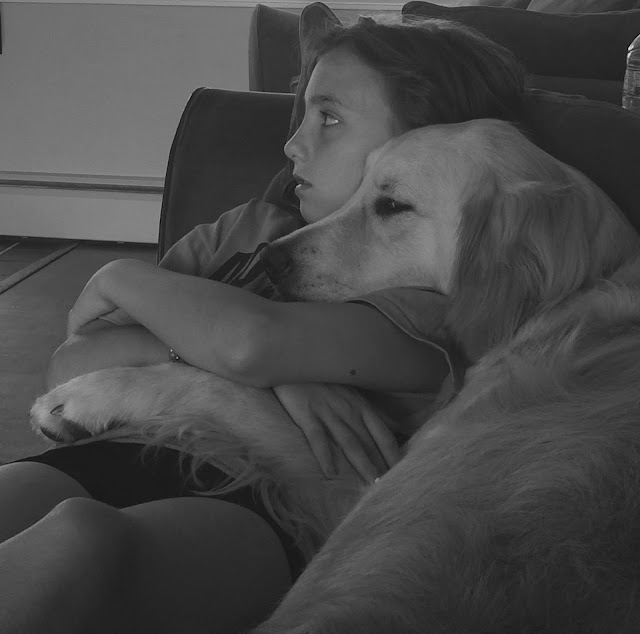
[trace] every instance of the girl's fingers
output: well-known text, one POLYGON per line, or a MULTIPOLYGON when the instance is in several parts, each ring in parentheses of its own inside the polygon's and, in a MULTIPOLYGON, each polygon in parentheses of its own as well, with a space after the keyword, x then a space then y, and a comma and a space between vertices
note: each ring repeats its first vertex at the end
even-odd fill
POLYGON ((401 459, 401 452, 394 434, 384 420, 383 416, 372 410, 364 412, 363 417, 365 424, 375 443, 377 448, 382 455, 385 461, 387 469, 395 465, 401 459))
POLYGON ((308 414, 296 420, 298 425, 302 430, 312 451, 324 473, 326 477, 330 478, 335 476, 335 462, 332 450, 331 444, 328 439, 328 435, 320 418, 315 417, 311 418, 308 414))
POLYGON ((377 476, 384 473, 389 469, 388 459, 393 457, 393 444, 397 444, 393 435, 377 412, 365 402, 358 408, 351 407, 346 419, 358 436, 360 441, 364 445, 370 459, 378 471, 377 476))
MULTIPOLYGON (((363 445, 363 440, 347 425, 342 422, 333 426, 330 430, 338 445, 345 457, 364 481, 368 483, 373 482, 378 475, 387 470, 383 468, 380 472, 380 467, 374 463, 369 452, 375 457, 377 453, 378 461, 383 461, 374 447, 369 446, 367 451, 363 445)), ((367 444, 373 445, 370 441, 367 444)))

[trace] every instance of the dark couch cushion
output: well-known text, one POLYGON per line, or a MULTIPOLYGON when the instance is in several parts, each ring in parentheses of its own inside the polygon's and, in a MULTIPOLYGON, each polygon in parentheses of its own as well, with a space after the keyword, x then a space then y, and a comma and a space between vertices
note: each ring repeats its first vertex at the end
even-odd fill
POLYGON ((608 194, 627 216, 635 228, 640 234, 640 218, 638 170, 640 163, 640 115, 611 104, 539 90, 530 90, 527 99, 527 110, 528 123, 533 133, 533 140, 547 152, 566 163, 575 167, 587 175, 608 194))
POLYGON ((250 27, 249 42, 249 89, 253 91, 280 92, 289 92, 291 79, 294 74, 291 70, 300 68, 299 25, 299 14, 277 9, 268 6, 257 4, 252 14, 250 27))
POLYGON ((625 11, 640 8, 640 0, 531 0, 526 8, 531 11, 538 11, 548 13, 600 13, 614 11, 625 11))
POLYGON ((254 198, 260 198, 276 170, 283 162, 282 146, 286 138, 294 95, 243 91, 233 91, 199 88, 193 93, 184 110, 172 143, 167 166, 160 218, 158 253, 159 260, 173 244, 198 224, 215 222, 220 214, 254 198))
POLYGON ((621 12, 591 14, 553 14, 527 10, 480 6, 445 7, 420 0, 414 0, 404 5, 402 15, 443 18, 455 20, 477 29, 514 52, 532 74, 539 75, 623 81, 627 48, 640 31, 640 10, 621 12))

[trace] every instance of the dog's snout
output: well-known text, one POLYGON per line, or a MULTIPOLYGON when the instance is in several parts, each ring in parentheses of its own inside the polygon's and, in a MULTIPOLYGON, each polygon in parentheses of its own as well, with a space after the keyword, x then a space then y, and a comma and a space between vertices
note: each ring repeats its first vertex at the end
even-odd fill
POLYGON ((274 282, 291 271, 293 265, 293 261, 286 248, 278 247, 279 246, 269 245, 262 250, 260 255, 262 263, 269 278, 274 282))

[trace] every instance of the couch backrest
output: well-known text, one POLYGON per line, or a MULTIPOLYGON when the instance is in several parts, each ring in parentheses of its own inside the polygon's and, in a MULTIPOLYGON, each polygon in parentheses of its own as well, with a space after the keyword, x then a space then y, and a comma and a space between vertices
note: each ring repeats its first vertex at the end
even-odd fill
POLYGON ((167 165, 159 228, 158 261, 168 248, 198 224, 214 222, 222 213, 254 198, 261 198, 273 176, 285 160, 283 145, 287 135, 294 96, 287 94, 257 93, 200 88, 193 93, 184 110, 172 143, 167 165))
MULTIPOLYGON (((290 94, 238 92, 202 88, 195 91, 185 108, 169 155, 159 230, 159 258, 177 240, 198 224, 215 221, 221 213, 255 197, 262 198, 270 181, 286 162, 283 151, 295 97, 290 94)), ((640 116, 610 104, 541 91, 529 91, 526 106, 528 122, 535 142, 552 155, 582 171, 607 192, 629 218, 634 227, 640 232, 640 116)), ((272 201, 277 202, 278 192, 272 192, 272 201)))

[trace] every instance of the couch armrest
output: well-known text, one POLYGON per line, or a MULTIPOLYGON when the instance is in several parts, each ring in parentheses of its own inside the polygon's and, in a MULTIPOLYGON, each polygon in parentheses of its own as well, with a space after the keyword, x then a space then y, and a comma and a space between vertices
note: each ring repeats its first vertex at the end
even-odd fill
POLYGON ((168 248, 198 224, 213 222, 224 212, 253 198, 261 198, 272 178, 285 163, 283 147, 286 140, 294 97, 290 94, 260 93, 199 88, 191 95, 180 120, 169 155, 163 195, 159 230, 158 261, 162 258, 168 248))

